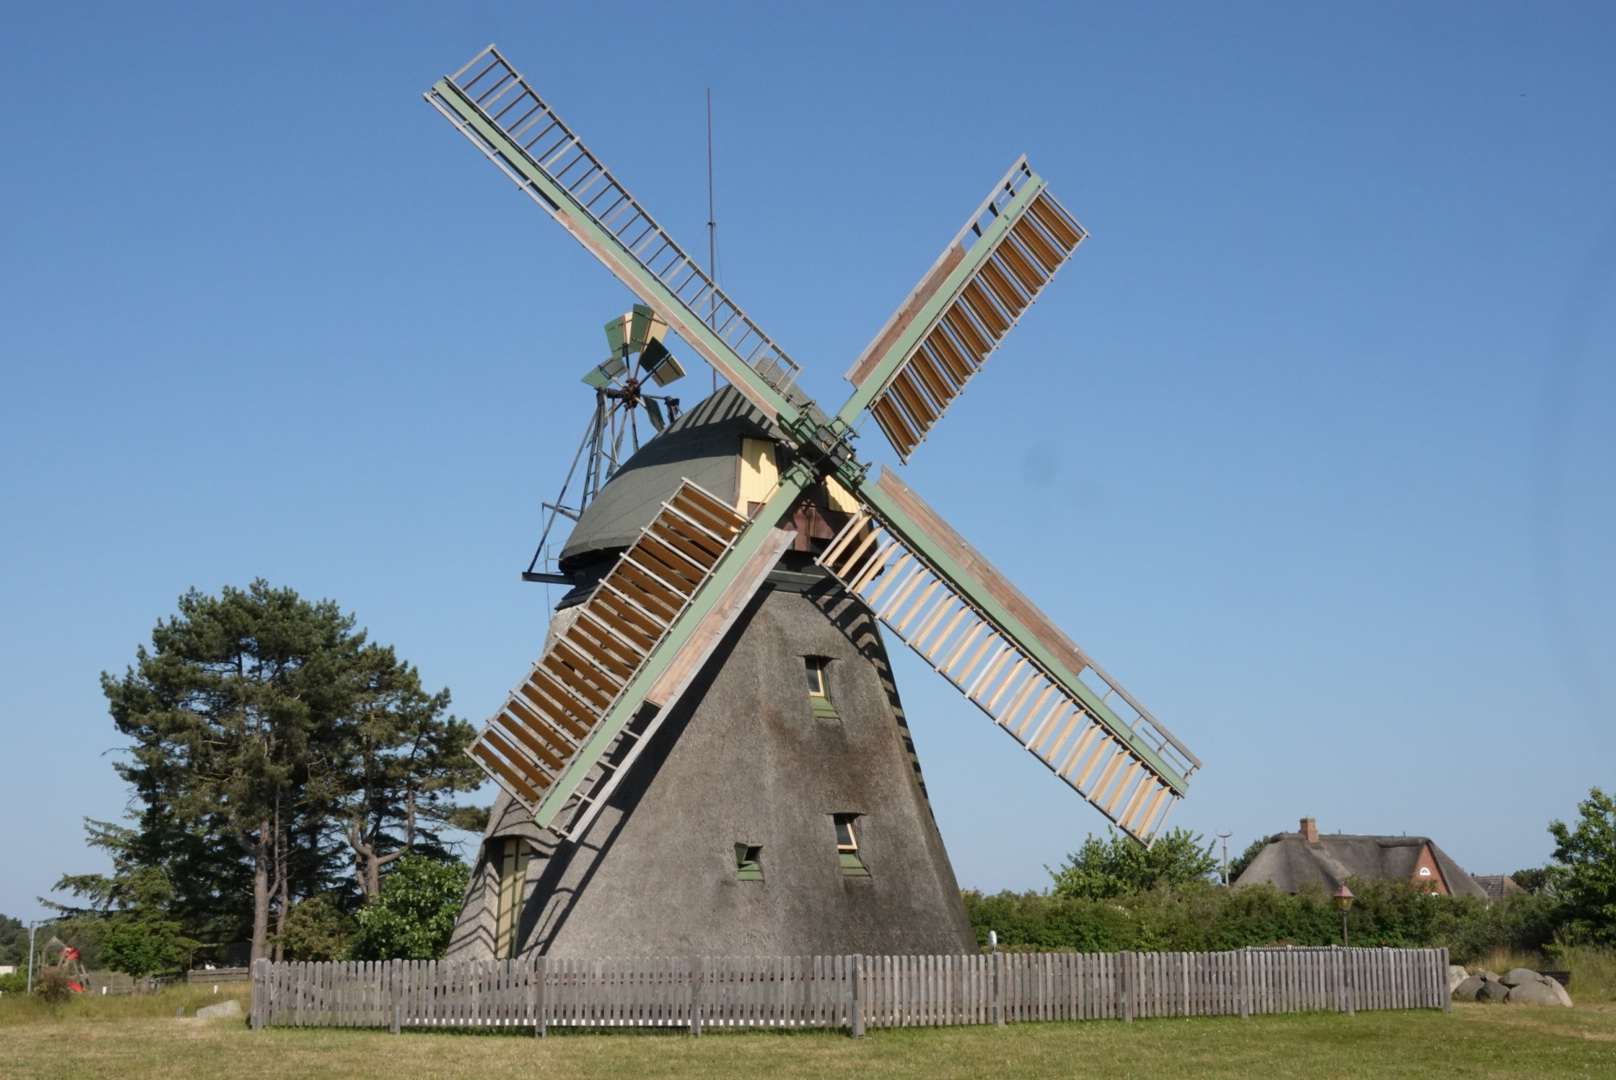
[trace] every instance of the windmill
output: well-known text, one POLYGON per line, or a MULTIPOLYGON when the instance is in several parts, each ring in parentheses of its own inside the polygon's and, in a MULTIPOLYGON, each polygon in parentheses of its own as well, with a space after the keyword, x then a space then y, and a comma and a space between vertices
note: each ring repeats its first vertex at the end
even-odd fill
POLYGON ((492 46, 426 93, 427 100, 729 382, 629 458, 581 516, 557 564, 573 588, 555 616, 543 654, 479 736, 471 752, 502 791, 450 955, 904 952, 952 952, 975 947, 930 809, 876 625, 877 619, 1059 778, 1131 837, 1149 844, 1201 762, 889 469, 872 474, 852 445, 868 414, 905 463, 1086 235, 1022 157, 1000 180, 847 373, 854 393, 830 414, 797 386, 798 365, 719 288, 492 46))
POLYGON ((636 303, 631 311, 608 321, 604 328, 610 352, 606 360, 587 371, 581 381, 595 389, 595 408, 556 502, 542 504, 545 511, 544 526, 538 546, 523 579, 532 582, 568 584, 570 579, 546 569, 536 570, 547 558, 547 541, 558 514, 577 522, 584 509, 625 460, 625 443, 629 455, 641 448, 636 410, 643 409, 653 429, 658 432, 679 416, 679 398, 647 392, 649 383, 663 388, 686 374, 662 340, 668 326, 647 306, 636 303), (585 467, 575 506, 568 506, 568 495, 581 462, 585 467))

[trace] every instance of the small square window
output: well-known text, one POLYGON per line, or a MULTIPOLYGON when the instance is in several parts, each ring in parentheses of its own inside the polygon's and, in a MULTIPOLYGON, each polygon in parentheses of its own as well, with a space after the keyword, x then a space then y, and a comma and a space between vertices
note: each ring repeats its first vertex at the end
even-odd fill
POLYGON ((751 880, 760 881, 764 880, 761 864, 761 845, 734 844, 737 873, 737 880, 749 881, 751 880))
POLYGON ((841 870, 844 876, 869 876, 869 872, 860 856, 854 822, 861 815, 855 814, 835 814, 833 818, 837 848, 841 870))

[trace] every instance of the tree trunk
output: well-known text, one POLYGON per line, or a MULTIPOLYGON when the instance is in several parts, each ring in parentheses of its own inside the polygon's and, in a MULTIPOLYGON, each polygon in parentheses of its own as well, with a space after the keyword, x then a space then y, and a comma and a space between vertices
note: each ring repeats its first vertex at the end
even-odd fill
POLYGON ((275 841, 278 902, 275 911, 275 943, 273 947, 273 960, 279 963, 283 958, 284 949, 283 942, 285 922, 289 910, 291 846, 290 829, 281 825, 281 815, 277 804, 275 841))
POLYGON ((379 897, 380 889, 380 864, 373 848, 366 846, 362 853, 364 864, 364 875, 365 881, 364 888, 366 901, 370 901, 379 897))
MULTIPOLYGON (((252 961, 264 958, 267 950, 271 896, 270 853, 266 844, 261 841, 255 845, 247 846, 253 861, 253 924, 250 957, 252 961)), ((260 824, 260 837, 268 836, 271 822, 265 821, 260 824)))

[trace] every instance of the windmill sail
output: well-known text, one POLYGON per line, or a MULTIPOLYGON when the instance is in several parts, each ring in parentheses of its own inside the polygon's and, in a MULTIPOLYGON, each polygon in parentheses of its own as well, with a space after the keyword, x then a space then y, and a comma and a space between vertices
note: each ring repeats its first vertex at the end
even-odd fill
POLYGON ((1163 825, 1174 801, 1183 795, 1200 761, 946 524, 895 475, 884 469, 876 485, 862 485, 858 493, 865 506, 820 556, 820 563, 873 610, 879 619, 997 723, 1127 833, 1148 844, 1163 825))
POLYGON ((436 83, 425 98, 627 285, 671 325, 678 334, 769 416, 790 424, 801 415, 793 385, 800 369, 711 279, 626 190, 492 45, 454 75, 436 83))
POLYGON ((1022 158, 1012 167, 849 371, 855 389, 836 417, 828 417, 795 385, 799 368, 670 237, 491 45, 459 72, 434 84, 426 99, 645 302, 609 330, 614 357, 585 380, 599 388, 637 343, 642 370, 661 385, 683 373, 656 339, 654 312, 775 424, 791 461, 765 505, 749 519, 687 482, 628 550, 479 738, 473 752, 484 768, 544 826, 575 836, 767 576, 790 537, 778 526, 810 484, 834 481, 855 494, 861 508, 820 558, 823 566, 978 706, 1130 835, 1149 843, 1201 762, 890 472, 870 483, 848 440, 869 411, 904 461, 929 434, 968 382, 1087 235, 1022 158))
POLYGON ((1024 156, 1013 166, 846 375, 856 388, 839 418, 851 424, 867 407, 901 458, 906 461, 964 387, 1087 234, 1046 189, 1043 180, 1028 167, 1024 156))
MULTIPOLYGON (((575 618, 505 702, 473 744, 472 755, 502 788, 529 809, 540 826, 550 826, 565 808, 599 804, 754 593, 790 541, 791 535, 768 526, 803 489, 794 474, 785 478, 754 522, 687 479, 605 576, 575 618), (648 722, 631 730, 628 723, 648 703, 656 710, 648 722), (610 763, 605 760, 621 736, 636 744, 610 763)), ((566 834, 585 827, 589 816, 574 814, 566 834)))

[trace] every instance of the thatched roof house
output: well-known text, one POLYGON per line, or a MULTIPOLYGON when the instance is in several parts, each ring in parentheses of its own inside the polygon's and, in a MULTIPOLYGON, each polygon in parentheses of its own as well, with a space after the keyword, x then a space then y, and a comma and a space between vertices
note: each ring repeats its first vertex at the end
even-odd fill
POLYGON ((1311 882, 1331 893, 1353 876, 1366 880, 1413 881, 1443 895, 1487 897, 1487 892, 1427 837, 1320 834, 1313 818, 1303 818, 1299 832, 1276 834, 1233 884, 1236 888, 1269 882, 1282 891, 1297 893, 1311 882))

